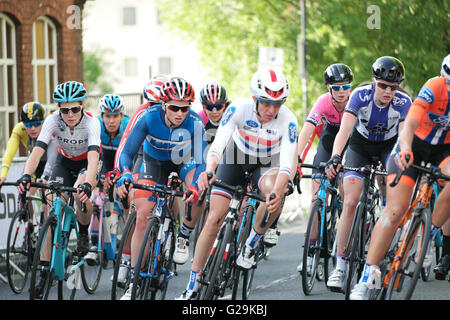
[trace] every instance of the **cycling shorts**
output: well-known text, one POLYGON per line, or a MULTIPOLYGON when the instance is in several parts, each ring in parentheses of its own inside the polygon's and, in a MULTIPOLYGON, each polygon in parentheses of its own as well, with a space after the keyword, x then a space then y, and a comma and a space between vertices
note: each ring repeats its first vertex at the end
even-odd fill
MULTIPOLYGON (((64 186, 70 187, 74 185, 79 175, 84 174, 86 171, 88 163, 87 159, 75 161, 58 154, 56 158, 51 177, 51 181, 55 181, 60 183, 64 186)), ((102 168, 102 162, 103 161, 99 160, 97 174, 97 180, 102 168)))
MULTIPOLYGON (((412 150, 414 158, 414 164, 419 165, 423 161, 437 167, 442 168, 446 162, 450 161, 450 144, 433 145, 420 139, 416 136, 413 137, 412 150)), ((399 167, 395 164, 394 155, 400 151, 399 143, 397 142, 392 152, 388 165, 388 177, 387 182, 389 183, 395 179, 395 175, 401 171, 399 167)), ((408 167, 400 179, 399 183, 405 184, 414 189, 415 182, 419 173, 415 168, 408 167)))

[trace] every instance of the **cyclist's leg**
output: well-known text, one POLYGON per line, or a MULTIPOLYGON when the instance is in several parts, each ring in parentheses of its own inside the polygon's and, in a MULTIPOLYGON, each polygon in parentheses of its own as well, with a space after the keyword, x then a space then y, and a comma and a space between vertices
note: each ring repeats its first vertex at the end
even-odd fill
MULTIPOLYGON (((436 201, 436 202, 432 217, 432 222, 433 226, 439 228, 445 224, 450 217, 450 208, 448 205, 450 202, 450 181, 442 181, 443 187, 436 201)), ((450 176, 450 154, 438 165, 441 169, 443 174, 450 176)))

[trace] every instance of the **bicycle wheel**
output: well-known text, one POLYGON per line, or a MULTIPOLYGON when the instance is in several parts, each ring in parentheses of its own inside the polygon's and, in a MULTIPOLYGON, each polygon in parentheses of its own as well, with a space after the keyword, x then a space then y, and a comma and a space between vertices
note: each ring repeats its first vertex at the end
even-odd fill
POLYGON ((18 294, 22 292, 28 278, 29 271, 31 267, 33 256, 33 248, 36 237, 35 234, 34 226, 29 227, 28 216, 28 212, 25 210, 18 210, 15 214, 12 219, 9 227, 7 239, 6 254, 6 271, 9 285, 13 292, 18 294))
MULTIPOLYGON (((114 270, 112 280, 111 299, 116 300, 117 295, 122 296, 125 292, 130 282, 130 270, 128 270, 128 274, 127 278, 125 282, 118 282, 118 277, 120 268, 122 261, 123 250, 128 238, 133 234, 134 229, 136 221, 136 212, 134 209, 130 214, 128 218, 121 236, 121 239, 119 243, 119 247, 116 256, 114 264, 114 270)), ((128 269, 131 266, 128 264, 128 269)))
MULTIPOLYGON (((251 280, 249 283, 249 278, 248 276, 249 270, 243 270, 235 268, 233 279, 232 300, 236 300, 238 295, 239 283, 242 279, 242 300, 247 300, 249 293, 251 285, 251 280)), ((242 227, 239 235, 236 256, 239 256, 240 252, 244 246, 250 233, 252 226, 252 222, 254 214, 254 206, 247 206, 245 210, 243 215, 243 219, 241 222, 242 227)), ((253 269, 249 271, 255 271, 253 269)))
POLYGON ((425 209, 422 213, 418 212, 413 212, 413 219, 407 232, 405 239, 401 245, 402 245, 404 249, 399 258, 397 266, 393 264, 391 277, 385 298, 389 300, 409 300, 413 293, 422 268, 422 264, 426 254, 429 239, 431 219, 431 215, 429 211, 425 209))
POLYGON ((323 253, 325 253, 324 259, 323 270, 323 279, 319 278, 317 279, 320 281, 324 280, 326 284, 328 281, 330 270, 336 266, 336 250, 335 246, 337 245, 336 239, 337 233, 337 221, 342 209, 341 205, 341 201, 339 195, 333 194, 330 204, 326 208, 327 215, 327 219, 326 223, 327 225, 326 232, 324 232, 324 236, 323 243, 327 245, 324 249, 323 253))
POLYGON ((52 287, 53 277, 53 272, 50 268, 50 261, 53 251, 53 247, 52 245, 55 228, 57 223, 57 219, 54 215, 50 215, 44 222, 40 231, 36 245, 36 249, 34 254, 30 280, 30 300, 40 299, 45 300, 49 299, 49 294, 52 287), (41 253, 43 257, 47 257, 46 262, 41 262, 41 253))
POLYGON ((108 232, 105 220, 101 220, 103 221, 101 226, 102 230, 102 236, 97 240, 101 242, 99 247, 98 244, 92 244, 96 246, 92 248, 88 251, 97 254, 97 258, 94 260, 89 259, 89 262, 85 259, 84 263, 81 268, 81 278, 83 286, 85 290, 88 294, 93 294, 96 290, 100 282, 101 277, 103 268, 106 258, 104 249, 104 245, 105 233, 108 232))
POLYGON ((160 277, 160 260, 158 255, 160 254, 160 248, 157 244, 158 239, 157 239, 160 227, 162 228, 159 217, 152 217, 147 225, 134 269, 134 282, 131 295, 131 300, 148 300, 152 290, 156 290, 154 283, 155 279, 160 277))
POLYGON ((321 225, 321 220, 322 202, 319 200, 315 200, 310 213, 303 247, 303 255, 301 276, 302 284, 302 288, 305 295, 309 295, 314 285, 319 262, 320 259, 322 239, 319 239, 313 232, 313 227, 317 226, 316 230, 319 230, 321 225))
MULTIPOLYGON (((83 258, 83 257, 75 255, 77 245, 75 239, 77 238, 76 229, 72 226, 69 231, 65 234, 63 233, 61 241, 62 247, 62 251, 56 253, 56 257, 61 254, 64 258, 64 267, 65 273, 63 279, 58 279, 58 300, 74 300, 75 295, 77 291, 81 289, 82 284, 81 275, 82 261, 80 267, 76 267, 83 258), (73 273, 70 272, 72 267, 75 267, 75 269, 73 273)), ((72 222, 76 223, 75 221, 72 222)))
POLYGON ((207 214, 208 216, 209 210, 209 203, 208 201, 205 205, 205 207, 203 210, 199 220, 195 226, 193 233, 193 237, 192 241, 193 245, 193 257, 195 254, 195 250, 196 244, 204 225, 207 214))
POLYGON ((223 279, 221 271, 223 269, 224 255, 225 250, 228 243, 231 238, 232 232, 230 223, 225 222, 226 224, 222 234, 219 238, 219 242, 214 253, 214 257, 213 262, 210 267, 208 273, 206 277, 206 286, 202 293, 201 300, 216 300, 219 295, 219 288, 223 279))
POLYGON ((359 279, 361 274, 364 261, 364 239, 365 235, 361 231, 361 229, 365 230, 365 226, 362 225, 363 217, 366 213, 365 208, 361 203, 358 203, 355 212, 355 217, 351 228, 350 237, 348 243, 349 244, 350 252, 347 257, 347 269, 345 277, 344 286, 345 299, 348 300, 352 289, 359 279))

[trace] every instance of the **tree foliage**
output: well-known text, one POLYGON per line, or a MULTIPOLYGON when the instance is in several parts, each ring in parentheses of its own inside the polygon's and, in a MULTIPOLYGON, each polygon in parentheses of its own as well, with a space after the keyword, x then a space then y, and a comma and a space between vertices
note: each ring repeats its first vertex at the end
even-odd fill
MULTIPOLYGON (((429 78, 438 75, 443 57, 450 52, 449 32, 450 28, 449 0, 373 0, 369 1, 337 0, 318 1, 306 0, 307 24, 306 30, 307 46, 308 91, 309 101, 314 101, 325 89, 323 85, 323 73, 327 66, 333 63, 341 62, 350 66, 355 74, 355 83, 371 79, 371 65, 379 56, 390 55, 401 59, 406 69, 406 79, 404 83, 414 98, 422 84, 429 78), (368 8, 375 5, 379 12, 379 28, 369 28, 376 17, 368 8)), ((300 36, 300 12, 299 1, 282 0, 156 0, 161 14, 161 18, 169 29, 175 29, 194 41, 202 55, 202 61, 211 71, 211 75, 224 84, 233 99, 242 96, 250 96, 249 85, 251 76, 257 69, 259 46, 275 47, 284 49, 284 70, 291 87, 291 96, 288 100, 288 104, 296 113, 298 117, 302 118, 301 87, 298 72, 297 41, 300 36)))
POLYGON ((105 51, 97 48, 97 49, 90 51, 85 50, 83 53, 83 66, 84 80, 87 84, 88 90, 90 94, 95 93, 111 93, 113 90, 113 83, 117 81, 111 77, 108 71, 109 63, 105 57, 105 51))

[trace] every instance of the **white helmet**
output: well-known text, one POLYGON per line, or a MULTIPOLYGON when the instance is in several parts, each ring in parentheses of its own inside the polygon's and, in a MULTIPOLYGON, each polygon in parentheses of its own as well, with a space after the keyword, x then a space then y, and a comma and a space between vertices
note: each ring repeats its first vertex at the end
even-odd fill
POLYGON ((446 78, 446 82, 450 84, 450 54, 449 53, 443 60, 441 67, 441 76, 445 77, 446 78))
POLYGON ((278 70, 274 69, 267 68, 263 68, 258 70, 253 76, 250 84, 250 88, 252 95, 259 99, 267 100, 284 103, 289 95, 289 86, 287 82, 286 78, 282 72, 278 70))

